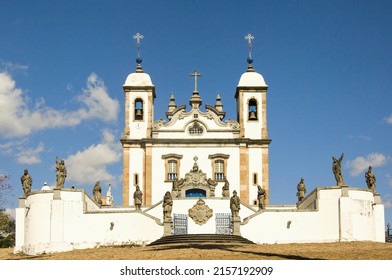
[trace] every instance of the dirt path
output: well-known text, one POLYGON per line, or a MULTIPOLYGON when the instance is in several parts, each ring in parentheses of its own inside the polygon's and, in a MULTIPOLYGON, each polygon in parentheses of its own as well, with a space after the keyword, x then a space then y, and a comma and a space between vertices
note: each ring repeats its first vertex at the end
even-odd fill
POLYGON ((179 244, 155 246, 137 247, 105 247, 93 249, 77 250, 69 252, 50 254, 44 254, 37 256, 29 256, 22 254, 13 255, 13 249, 0 249, 0 260, 91 260, 392 260, 392 243, 358 242, 340 242, 342 243, 302 244, 285 244, 263 245, 207 244, 179 244))

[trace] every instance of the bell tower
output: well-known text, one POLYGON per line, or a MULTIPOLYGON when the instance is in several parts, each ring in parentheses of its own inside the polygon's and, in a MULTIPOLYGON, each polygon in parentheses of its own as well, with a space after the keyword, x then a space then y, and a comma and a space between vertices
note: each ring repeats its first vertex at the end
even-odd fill
POLYGON ((244 38, 248 41, 249 51, 249 55, 247 59, 248 65, 247 71, 242 75, 238 84, 235 95, 237 106, 237 120, 240 125, 240 136, 243 140, 243 144, 240 148, 240 167, 241 171, 240 180, 240 197, 244 197, 245 201, 251 202, 251 197, 257 197, 257 186, 259 185, 267 192, 266 203, 268 203, 269 187, 268 154, 269 144, 272 140, 268 139, 267 116, 267 101, 266 96, 268 87, 262 75, 256 72, 253 67, 252 50, 252 41, 254 38, 250 33, 244 38))
POLYGON ((136 39, 138 50, 137 63, 137 67, 134 73, 129 74, 123 86, 125 97, 125 115, 124 134, 121 140, 123 148, 123 205, 133 205, 133 192, 138 185, 143 193, 143 205, 148 204, 151 185, 151 147, 144 145, 142 139, 147 139, 152 137, 152 129, 154 118, 154 111, 155 87, 152 82, 150 76, 144 72, 141 65, 142 61, 140 53, 140 41, 144 37, 138 33, 132 38, 136 39))

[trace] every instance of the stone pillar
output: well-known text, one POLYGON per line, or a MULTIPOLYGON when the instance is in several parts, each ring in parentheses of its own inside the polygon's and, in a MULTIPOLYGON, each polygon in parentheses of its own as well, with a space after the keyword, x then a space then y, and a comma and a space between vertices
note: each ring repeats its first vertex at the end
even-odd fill
POLYGON ((54 191, 53 200, 61 200, 61 188, 54 188, 54 191))
POLYGON ((172 235, 173 226, 173 222, 170 218, 170 220, 165 220, 164 223, 164 232, 163 236, 167 236, 172 235))
POLYGON ((233 235, 241 236, 240 229, 241 218, 239 217, 232 217, 232 225, 233 235))
POLYGON ((21 197, 19 199, 19 208, 25 208, 25 204, 26 198, 25 196, 21 197))

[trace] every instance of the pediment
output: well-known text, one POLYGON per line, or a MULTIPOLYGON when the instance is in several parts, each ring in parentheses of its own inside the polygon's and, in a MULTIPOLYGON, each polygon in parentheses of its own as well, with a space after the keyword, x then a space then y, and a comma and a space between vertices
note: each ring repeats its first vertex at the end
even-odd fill
POLYGON ((230 120, 222 121, 221 116, 222 116, 214 107, 206 105, 207 110, 204 112, 198 108, 194 108, 186 113, 185 106, 181 106, 176 109, 173 113, 170 120, 164 120, 162 119, 154 122, 153 131, 157 132, 172 131, 188 133, 189 131, 189 126, 197 124, 204 128, 205 128, 205 132, 214 131, 232 131, 239 130, 240 127, 238 121, 230 120))

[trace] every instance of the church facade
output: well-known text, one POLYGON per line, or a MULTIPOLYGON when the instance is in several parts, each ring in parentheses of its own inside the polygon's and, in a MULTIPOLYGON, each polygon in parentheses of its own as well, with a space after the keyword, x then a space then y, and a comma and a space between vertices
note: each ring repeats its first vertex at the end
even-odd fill
POLYGON ((53 189, 31 190, 19 199, 19 205, 16 211, 16 241, 14 253, 23 252, 30 255, 104 246, 139 244, 146 245, 164 236, 186 234, 216 234, 239 235, 257 243, 275 244, 280 243, 361 241, 384 242, 384 208, 379 194, 367 188, 352 188, 344 184, 314 188, 307 196, 303 190, 297 204, 281 206, 269 204, 269 146, 271 142, 268 136, 267 117, 267 85, 263 77, 252 68, 252 61, 249 57, 247 70, 239 78, 233 100, 236 104, 237 116, 235 120, 225 119, 225 113, 221 98, 217 95, 215 104, 203 106, 202 97, 197 88, 197 79, 200 74, 196 71, 191 74, 195 80, 194 90, 189 96, 189 106, 176 104, 174 95, 170 98, 166 114, 166 120, 155 120, 154 113, 155 88, 151 78, 141 67, 141 59, 137 60, 138 65, 136 71, 128 75, 123 86, 125 97, 125 110, 124 133, 121 139, 123 150, 123 206, 114 206, 107 202, 109 198, 95 199, 83 189, 66 188, 59 186, 53 189))
POLYGON ((243 202, 253 205, 257 205, 257 185, 262 186, 266 192, 268 201, 269 182, 268 177, 268 149, 271 141, 268 137, 267 120, 267 92, 268 88, 262 76, 254 71, 251 65, 241 77, 238 84, 235 95, 235 101, 237 105, 237 120, 224 120, 225 114, 219 94, 214 105, 206 105, 202 109, 202 98, 197 89, 197 71, 192 74, 195 79, 195 88, 189 99, 189 109, 184 105, 177 106, 172 94, 166 114, 167 120, 154 120, 154 110, 155 88, 148 74, 144 73, 139 64, 137 71, 128 76, 123 87, 125 95, 125 119, 124 136, 121 140, 123 148, 123 206, 133 205, 133 194, 138 184, 143 193, 143 205, 148 206, 161 200, 166 191, 184 192, 177 197, 211 197, 220 198, 224 197, 222 189, 225 185, 230 185, 230 191, 237 191, 243 202), (211 187, 193 188, 182 190, 181 185, 185 175, 195 165, 205 173, 211 183, 211 187))

